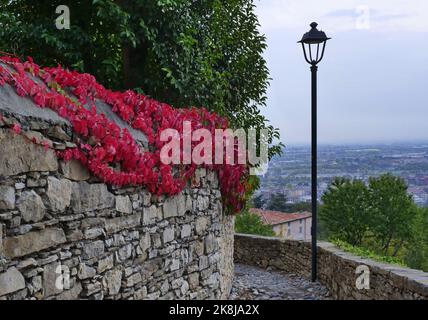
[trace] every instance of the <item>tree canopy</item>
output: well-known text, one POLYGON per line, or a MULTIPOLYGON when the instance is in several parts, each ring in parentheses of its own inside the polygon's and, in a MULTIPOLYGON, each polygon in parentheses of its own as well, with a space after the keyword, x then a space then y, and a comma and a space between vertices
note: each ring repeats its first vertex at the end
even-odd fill
POLYGON ((352 180, 341 178, 336 178, 322 198, 323 202, 320 213, 321 222, 327 229, 328 237, 334 240, 344 241, 354 246, 366 248, 384 256, 398 257, 411 267, 428 270, 428 209, 418 208, 407 191, 407 186, 404 180, 388 173, 379 177, 370 178, 368 185, 360 180, 352 180))
POLYGON ((276 236, 271 226, 263 223, 262 219, 256 214, 252 213, 245 209, 245 212, 240 215, 236 216, 235 227, 235 231, 239 233, 250 234, 260 235, 265 236, 276 236))
POLYGON ((265 37, 258 30, 259 23, 254 11, 253 0, 200 0, 196 1, 180 0, 96 0, 77 1, 63 0, 59 1, 45 0, 34 1, 26 0, 1 1, 0 26, 0 45, 2 50, 24 57, 31 56, 41 64, 48 65, 60 64, 95 75, 102 84, 113 89, 135 88, 145 94, 178 107, 203 106, 229 118, 234 128, 268 128, 268 142, 271 146, 269 152, 270 156, 281 151, 281 146, 271 144, 279 135, 278 130, 269 125, 266 118, 260 113, 260 108, 266 104, 266 92, 269 82, 269 73, 262 54, 266 47, 265 37), (59 4, 70 7, 70 29, 57 30, 55 20, 59 15, 54 11, 59 4))
POLYGON ((352 245, 361 245, 363 238, 366 234, 369 225, 368 198, 368 190, 365 184, 361 181, 357 180, 353 181, 341 178, 336 178, 322 197, 324 204, 320 213, 321 218, 326 224, 331 235, 347 242, 352 245))

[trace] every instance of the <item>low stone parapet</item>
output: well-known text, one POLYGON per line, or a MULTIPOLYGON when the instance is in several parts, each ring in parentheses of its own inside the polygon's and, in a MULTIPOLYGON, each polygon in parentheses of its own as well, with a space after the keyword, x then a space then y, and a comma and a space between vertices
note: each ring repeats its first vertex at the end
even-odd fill
MULTIPOLYGON (((319 281, 328 288, 333 298, 340 299, 428 299, 428 273, 399 266, 377 262, 372 260, 347 253, 328 242, 320 242, 318 253, 318 273, 319 281)), ((235 262, 258 266, 262 268, 270 268, 300 275, 306 277, 310 277, 311 271, 311 242, 287 240, 276 238, 239 234, 235 234, 234 255, 235 262)))

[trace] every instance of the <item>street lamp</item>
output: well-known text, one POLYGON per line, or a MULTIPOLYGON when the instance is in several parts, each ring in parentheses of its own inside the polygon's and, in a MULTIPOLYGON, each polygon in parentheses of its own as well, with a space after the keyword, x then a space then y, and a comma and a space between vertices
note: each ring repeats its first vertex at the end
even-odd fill
POLYGON ((312 81, 312 109, 311 107, 312 147, 311 154, 312 160, 311 189, 312 211, 312 225, 311 229, 312 251, 312 281, 315 282, 317 278, 317 196, 317 72, 318 68, 317 64, 323 59, 326 43, 329 39, 324 32, 317 29, 318 24, 314 22, 310 24, 311 30, 303 35, 302 39, 298 43, 302 44, 303 51, 305 60, 311 65, 312 81))

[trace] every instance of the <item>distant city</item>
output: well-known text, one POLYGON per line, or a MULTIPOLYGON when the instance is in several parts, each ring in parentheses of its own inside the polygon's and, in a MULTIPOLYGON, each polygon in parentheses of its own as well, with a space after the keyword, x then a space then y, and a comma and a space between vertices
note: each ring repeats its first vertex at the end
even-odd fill
MULTIPOLYGON (((408 192, 413 195, 414 201, 420 206, 428 206, 428 143, 378 145, 350 145, 336 146, 322 145, 318 147, 318 200, 326 190, 334 177, 345 177, 367 181, 370 176, 378 176, 384 173, 391 173, 405 179, 409 187, 408 192)), ((311 198, 311 151, 309 146, 293 146, 286 148, 282 156, 272 159, 267 172, 261 179, 261 186, 258 192, 267 198, 274 193, 284 193, 290 203, 309 202, 311 198)))

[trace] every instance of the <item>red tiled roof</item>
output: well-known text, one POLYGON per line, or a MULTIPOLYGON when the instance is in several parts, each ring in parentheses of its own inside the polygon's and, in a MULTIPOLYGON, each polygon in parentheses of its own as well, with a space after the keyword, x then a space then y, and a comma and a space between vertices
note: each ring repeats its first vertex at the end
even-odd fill
POLYGON ((263 209, 250 208, 250 212, 259 215, 262 219, 262 220, 265 224, 274 225, 285 223, 297 220, 309 218, 311 217, 311 213, 309 212, 293 213, 286 213, 278 211, 262 210, 263 209))

